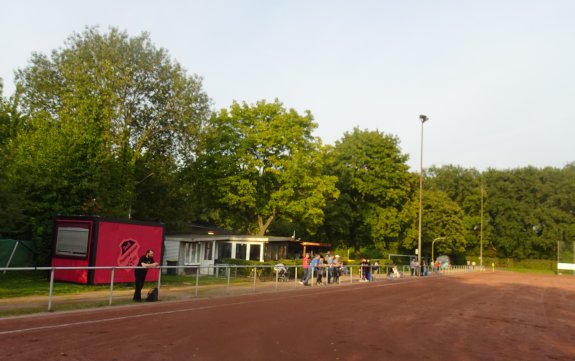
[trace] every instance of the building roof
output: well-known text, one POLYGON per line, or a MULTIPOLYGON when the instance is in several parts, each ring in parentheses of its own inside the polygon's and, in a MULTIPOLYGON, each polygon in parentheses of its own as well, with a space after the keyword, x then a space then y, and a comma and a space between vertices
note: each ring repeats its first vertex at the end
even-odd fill
POLYGON ((306 246, 324 247, 330 247, 333 246, 329 243, 311 242, 307 241, 303 241, 302 240, 301 245, 306 246))
POLYGON ((264 236, 242 235, 229 235, 223 234, 219 235, 193 234, 182 234, 180 235, 174 235, 166 236, 166 241, 176 241, 197 242, 220 241, 239 241, 260 242, 264 243, 275 242, 298 242, 291 237, 271 236, 264 236))

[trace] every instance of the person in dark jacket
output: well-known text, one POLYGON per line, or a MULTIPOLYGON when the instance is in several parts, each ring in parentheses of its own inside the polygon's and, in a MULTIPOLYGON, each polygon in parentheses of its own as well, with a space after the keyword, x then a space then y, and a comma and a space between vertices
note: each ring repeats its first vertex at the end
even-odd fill
POLYGON ((147 269, 151 267, 157 267, 158 263, 154 261, 154 251, 150 249, 145 252, 147 253, 140 258, 137 265, 139 267, 135 269, 135 289, 133 297, 133 300, 137 302, 141 302, 141 291, 144 285, 147 273, 147 269))
POLYGON ((369 259, 366 259, 365 261, 364 259, 361 265, 362 267, 362 271, 363 279, 364 281, 369 282, 371 281, 371 263, 369 259))

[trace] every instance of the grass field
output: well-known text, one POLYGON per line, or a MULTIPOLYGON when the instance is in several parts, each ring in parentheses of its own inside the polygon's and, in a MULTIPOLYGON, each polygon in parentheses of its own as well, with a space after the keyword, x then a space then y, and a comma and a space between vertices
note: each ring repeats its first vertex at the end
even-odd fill
MULTIPOLYGON (((0 317, 13 316, 46 312, 49 299, 49 272, 9 272, 0 276, 0 317)), ((229 294, 229 288, 237 289, 244 288, 250 289, 254 282, 246 277, 241 276, 228 278, 203 275, 196 280, 196 276, 176 275, 162 275, 161 281, 162 293, 162 300, 173 300, 181 298, 206 297, 215 297, 229 294), (196 294, 196 281, 201 292, 196 294)), ((110 285, 85 285, 62 282, 54 282, 52 295, 54 299, 50 311, 66 311, 78 309, 94 308, 110 306, 110 285)), ((113 306, 132 304, 133 283, 129 283, 115 283, 113 289, 113 306)), ((145 291, 157 286, 157 282, 147 282, 144 288, 145 291)), ((262 288, 271 286, 271 277, 264 280, 259 280, 260 284, 266 284, 262 288)))
MULTIPOLYGON (((0 275, 0 299, 33 296, 47 296, 49 293, 49 273, 45 272, 12 272, 4 275, 0 275)), ((63 282, 54 282, 54 295, 78 294, 99 291, 106 291, 110 289, 110 285, 85 285, 63 282)), ((186 286, 196 282, 195 276, 162 275, 161 281, 163 285, 177 286, 178 285, 186 286)), ((198 280, 200 285, 214 285, 227 283, 227 279, 223 277, 202 276, 198 280)), ((117 290, 128 289, 132 289, 134 283, 116 283, 113 288, 117 290)), ((229 282, 234 283, 245 282, 245 280, 240 278, 232 278, 229 282)))

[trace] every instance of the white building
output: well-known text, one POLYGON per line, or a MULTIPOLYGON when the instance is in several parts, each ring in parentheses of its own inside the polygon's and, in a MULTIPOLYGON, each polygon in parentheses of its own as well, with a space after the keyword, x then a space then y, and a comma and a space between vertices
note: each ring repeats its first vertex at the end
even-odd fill
MULTIPOLYGON (((278 260, 292 258, 298 258, 302 252, 302 242, 289 237, 275 237, 240 235, 209 235, 187 234, 181 235, 165 236, 163 266, 175 265, 180 266, 200 267, 200 274, 213 273, 213 266, 225 259, 238 259, 263 262, 270 260, 278 260)), ((179 267, 176 273, 181 274, 185 273, 185 269, 179 267)))

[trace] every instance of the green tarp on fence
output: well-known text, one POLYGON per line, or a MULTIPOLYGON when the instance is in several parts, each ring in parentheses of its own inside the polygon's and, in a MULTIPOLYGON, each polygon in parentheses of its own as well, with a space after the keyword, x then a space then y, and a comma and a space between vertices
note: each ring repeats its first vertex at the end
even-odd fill
POLYGON ((33 241, 28 241, 8 239, 0 239, 0 268, 11 267, 31 267, 35 266, 35 253, 33 241))

